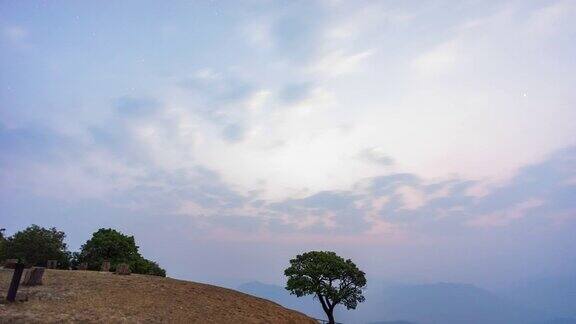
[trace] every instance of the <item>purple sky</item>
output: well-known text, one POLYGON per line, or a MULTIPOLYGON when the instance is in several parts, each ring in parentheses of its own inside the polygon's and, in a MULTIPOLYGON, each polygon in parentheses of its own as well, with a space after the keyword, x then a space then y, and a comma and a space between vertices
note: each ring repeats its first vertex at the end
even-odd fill
POLYGON ((136 236, 145 257, 158 260, 171 276, 199 281, 233 284, 252 279, 281 284, 289 258, 308 249, 329 249, 353 259, 372 278, 401 281, 463 281, 489 286, 535 277, 560 275, 576 271, 576 91, 576 3, 572 1, 246 1, 97 1, 0 1, 0 223, 10 234, 33 223, 65 230, 71 249, 77 249, 99 227, 112 227, 136 236))

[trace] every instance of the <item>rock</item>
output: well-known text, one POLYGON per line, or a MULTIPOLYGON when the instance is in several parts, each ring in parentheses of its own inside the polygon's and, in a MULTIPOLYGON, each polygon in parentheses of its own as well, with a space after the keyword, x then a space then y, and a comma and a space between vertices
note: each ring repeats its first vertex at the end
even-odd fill
POLYGON ((44 267, 33 267, 29 269, 28 269, 22 283, 23 286, 31 286, 42 285, 42 280, 45 269, 44 267))
POLYGON ((101 271, 105 272, 109 272, 110 270, 110 261, 103 261, 101 269, 101 271))
POLYGON ((124 263, 122 263, 117 265, 115 273, 119 275, 130 275, 131 273, 130 269, 128 264, 124 263))

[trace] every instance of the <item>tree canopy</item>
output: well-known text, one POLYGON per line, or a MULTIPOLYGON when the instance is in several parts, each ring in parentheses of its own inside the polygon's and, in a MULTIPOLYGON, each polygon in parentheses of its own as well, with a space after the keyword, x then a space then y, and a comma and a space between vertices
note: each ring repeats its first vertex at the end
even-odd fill
POLYGON ((152 275, 166 277, 166 271, 160 267, 158 263, 141 257, 135 260, 132 264, 132 271, 135 273, 152 275))
POLYGON ((133 273, 147 274, 162 276, 166 275, 165 270, 161 268, 157 263, 146 259, 141 256, 138 250, 139 248, 136 244, 134 237, 123 234, 116 230, 108 228, 108 229, 101 228, 93 234, 91 238, 81 247, 81 251, 75 255, 75 264, 87 263, 90 270, 98 270, 101 266, 104 260, 110 261, 113 270, 120 263, 128 263, 133 273))
POLYGON ((6 239, 4 235, 5 228, 0 228, 0 261, 1 261, 5 260, 6 256, 6 249, 5 245, 6 239))
POLYGON ((285 270, 285 274, 288 278, 286 288, 290 293, 300 297, 306 295, 314 295, 320 302, 324 311, 328 317, 329 323, 335 323, 333 313, 335 306, 339 304, 343 305, 348 309, 355 309, 359 303, 364 301, 365 297, 362 294, 362 290, 366 285, 365 273, 358 268, 350 259, 345 260, 334 252, 322 251, 311 251, 298 256, 290 261, 290 266, 285 270))
POLYGON ((88 263, 88 268, 95 270, 99 269, 103 261, 107 260, 114 264, 125 262, 129 262, 136 259, 139 256, 138 251, 138 246, 136 246, 134 237, 125 235, 113 229, 106 229, 102 228, 92 234, 92 236, 85 244, 81 246, 81 250, 78 256, 78 261, 88 263))
POLYGON ((47 260, 57 260, 60 268, 67 268, 69 265, 70 253, 67 249, 66 243, 64 243, 65 233, 54 228, 47 229, 36 225, 32 225, 24 230, 17 232, 12 236, 5 239, 2 233, 2 242, 5 258, 10 258, 19 259, 29 265, 40 266, 46 266, 47 260))

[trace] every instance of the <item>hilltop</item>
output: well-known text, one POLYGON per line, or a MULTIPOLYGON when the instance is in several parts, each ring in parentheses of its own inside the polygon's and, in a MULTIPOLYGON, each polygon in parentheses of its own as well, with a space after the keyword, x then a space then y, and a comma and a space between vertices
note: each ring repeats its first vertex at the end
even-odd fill
MULTIPOLYGON (((27 302, 0 305, 0 322, 26 322, 145 322, 228 323, 316 323, 312 319, 298 312, 288 309, 268 300, 255 297, 237 291, 210 285, 161 277, 141 275, 120 276, 108 273, 88 271, 45 270, 44 285, 35 287, 20 287, 19 294, 29 297, 27 302)), ((6 293, 12 274, 11 270, 0 269, 0 293, 6 293)))

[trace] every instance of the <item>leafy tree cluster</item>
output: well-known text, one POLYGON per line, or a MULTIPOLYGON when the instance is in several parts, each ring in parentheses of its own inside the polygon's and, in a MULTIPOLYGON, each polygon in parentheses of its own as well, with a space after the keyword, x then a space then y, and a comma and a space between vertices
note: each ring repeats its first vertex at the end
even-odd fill
POLYGON ((366 285, 365 273, 358 268, 350 259, 345 260, 333 252, 323 251, 311 251, 301 255, 297 255, 295 259, 290 260, 290 266, 285 270, 285 274, 288 278, 286 288, 290 293, 300 297, 307 295, 312 295, 320 301, 322 308, 327 315, 329 323, 335 323, 333 312, 335 307, 340 303, 348 309, 355 309, 359 303, 363 302, 365 298, 362 294, 362 290, 366 285))
POLYGON ((88 269, 95 270, 99 270, 104 260, 110 261, 112 270, 120 263, 128 263, 133 273, 146 274, 160 276, 166 276, 165 270, 161 268, 157 263, 144 258, 139 253, 134 237, 125 235, 113 229, 106 229, 102 228, 95 232, 92 236, 81 248, 80 252, 74 254, 74 264, 87 263, 88 269))
POLYGON ((27 264, 33 266, 46 266, 47 260, 57 260, 60 268, 69 268, 71 253, 67 250, 67 246, 64 241, 65 233, 54 228, 47 229, 33 224, 24 230, 20 231, 9 237, 5 238, 2 232, 2 259, 18 259, 27 264))
POLYGON ((4 229, 0 229, 0 261, 7 259, 19 259, 31 266, 46 266, 47 260, 58 260, 58 268, 65 269, 77 266, 81 263, 87 263, 90 270, 99 270, 104 260, 109 260, 113 271, 119 263, 129 263, 132 273, 166 276, 166 272, 155 262, 144 258, 139 252, 133 236, 128 236, 112 229, 101 229, 94 233, 90 239, 82 246, 80 252, 70 253, 65 242, 65 233, 54 228, 47 229, 36 225, 32 225, 27 228, 9 237, 5 237, 4 229))

